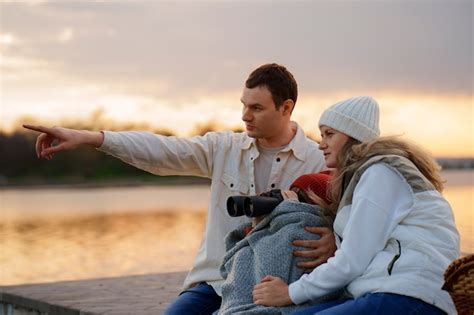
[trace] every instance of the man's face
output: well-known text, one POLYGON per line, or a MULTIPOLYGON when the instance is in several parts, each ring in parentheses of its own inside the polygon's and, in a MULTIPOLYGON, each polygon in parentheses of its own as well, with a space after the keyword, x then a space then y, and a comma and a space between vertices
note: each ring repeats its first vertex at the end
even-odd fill
POLYGON ((286 127, 289 121, 289 115, 288 108, 282 105, 279 109, 276 109, 271 93, 266 87, 259 86, 251 89, 245 87, 242 94, 241 101, 243 105, 242 114, 242 120, 245 122, 247 134, 251 137, 259 139, 271 140, 273 138, 279 137, 286 127))

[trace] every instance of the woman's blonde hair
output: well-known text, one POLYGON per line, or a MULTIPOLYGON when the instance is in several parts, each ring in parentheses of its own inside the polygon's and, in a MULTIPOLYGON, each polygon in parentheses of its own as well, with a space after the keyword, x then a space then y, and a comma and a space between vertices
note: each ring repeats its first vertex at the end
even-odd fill
POLYGON ((332 198, 331 210, 335 212, 342 197, 343 191, 343 181, 345 176, 352 173, 356 170, 368 159, 374 156, 381 155, 398 155, 409 159, 418 169, 433 185, 440 193, 443 189, 443 180, 440 175, 441 168, 434 159, 428 152, 416 145, 406 140, 403 140, 396 136, 390 136, 386 137, 380 137, 370 141, 362 143, 352 138, 348 140, 339 153, 337 160, 337 166, 331 182, 331 200, 332 198))

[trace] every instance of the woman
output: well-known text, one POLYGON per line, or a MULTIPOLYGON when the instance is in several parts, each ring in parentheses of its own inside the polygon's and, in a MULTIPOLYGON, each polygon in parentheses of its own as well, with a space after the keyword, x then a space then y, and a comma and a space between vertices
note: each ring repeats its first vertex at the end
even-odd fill
POLYGON ((393 137, 379 138, 378 119, 379 115, 378 104, 371 97, 356 97, 333 105, 322 114, 319 124, 322 138, 320 148, 324 153, 327 166, 335 169, 335 177, 332 184, 333 198, 337 213, 333 226, 338 247, 335 256, 309 274, 303 276, 289 286, 277 277, 268 276, 255 286, 253 293, 254 303, 278 306, 304 303, 334 290, 344 287, 353 298, 325 303, 307 308, 294 314, 431 314, 456 313, 453 303, 448 293, 442 290, 444 270, 450 262, 459 256, 459 238, 450 206, 440 193, 443 185, 439 173, 439 167, 428 154, 413 145, 393 137))

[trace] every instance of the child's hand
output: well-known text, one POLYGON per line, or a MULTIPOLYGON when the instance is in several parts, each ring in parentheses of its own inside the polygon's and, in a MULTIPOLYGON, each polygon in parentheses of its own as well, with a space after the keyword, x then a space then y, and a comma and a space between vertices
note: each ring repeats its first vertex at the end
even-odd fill
POLYGON ((260 283, 254 286, 253 295, 253 302, 257 304, 269 306, 284 306, 293 304, 290 298, 288 285, 280 278, 267 275, 262 279, 260 283))
POLYGON ((284 200, 292 200, 299 201, 297 193, 291 190, 286 190, 288 191, 281 191, 281 194, 284 200))

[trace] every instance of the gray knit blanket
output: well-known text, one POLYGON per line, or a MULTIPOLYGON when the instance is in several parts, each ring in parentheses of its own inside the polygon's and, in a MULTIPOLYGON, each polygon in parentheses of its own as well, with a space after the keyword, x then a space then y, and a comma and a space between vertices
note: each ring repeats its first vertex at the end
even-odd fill
POLYGON ((252 292, 254 287, 266 274, 282 278, 288 284, 298 280, 303 274, 303 270, 296 267, 296 263, 301 259, 293 256, 292 252, 295 248, 291 241, 299 239, 303 240, 318 239, 320 237, 305 230, 304 226, 329 226, 330 222, 323 217, 321 208, 316 206, 289 200, 285 200, 280 204, 256 226, 250 234, 246 236, 244 230, 247 224, 241 226, 227 235, 225 241, 227 251, 220 268, 221 274, 225 281, 222 286, 222 303, 218 314, 288 314, 302 307, 312 305, 333 299, 338 298, 341 292, 337 292, 302 305, 283 307, 269 307, 253 304, 252 292))

